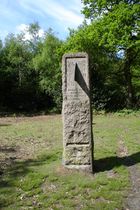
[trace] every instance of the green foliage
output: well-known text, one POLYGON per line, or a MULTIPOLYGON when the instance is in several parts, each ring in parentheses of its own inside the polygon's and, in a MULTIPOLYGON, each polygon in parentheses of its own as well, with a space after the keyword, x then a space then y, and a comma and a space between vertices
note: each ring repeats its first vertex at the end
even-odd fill
POLYGON ((37 22, 29 25, 25 30, 25 31, 18 35, 10 34, 5 38, 5 42, 4 46, 0 45, 0 58, 1 62, 0 73, 0 92, 1 100, 0 104, 1 110, 5 110, 26 111, 35 111, 43 109, 47 111, 47 112, 55 106, 57 111, 61 109, 61 73, 60 60, 59 49, 62 43, 59 39, 55 37, 51 30, 46 33, 42 38, 39 37, 39 33, 40 27, 37 22), (27 40, 25 35, 28 31, 29 39, 27 40))
POLYGON ((139 30, 140 26, 139 16, 140 12, 140 8, 137 1, 129 1, 83 0, 84 5, 83 12, 86 18, 91 18, 91 23, 87 24, 86 19, 76 30, 69 29, 70 33, 68 38, 63 42, 57 38, 51 29, 44 33, 43 37, 39 37, 40 27, 38 22, 31 23, 23 32, 17 35, 11 34, 6 37, 4 45, 1 41, 0 44, 0 98, 1 96, 0 105, 1 110, 28 111, 38 111, 43 110, 46 112, 60 112, 62 103, 61 78, 61 58, 64 53, 84 51, 88 53, 90 61, 91 98, 93 107, 97 110, 101 110, 114 111, 125 108, 130 109, 134 108, 139 108, 140 104, 140 34, 139 30), (28 40, 26 34, 28 32, 28 40))
POLYGON ((51 97, 52 97, 56 107, 59 109, 57 110, 61 110, 61 62, 61 58, 59 54, 59 48, 61 47, 62 43, 53 33, 50 29, 46 35, 44 42, 44 43, 40 52, 33 60, 33 62, 35 69, 39 76, 39 81, 40 89, 44 92, 51 97))
POLYGON ((101 15, 102 16, 105 15, 109 12, 111 12, 115 9, 114 8, 121 4, 129 5, 132 6, 130 5, 135 6, 136 5, 138 9, 139 7, 139 0, 120 0, 122 1, 118 0, 82 0, 83 5, 84 3, 83 13, 84 13, 86 18, 90 18, 93 19, 98 17, 99 19, 101 15))
POLYGON ((105 46, 100 44, 100 35, 98 31, 99 25, 97 21, 96 23, 89 25, 90 26, 86 25, 81 26, 78 30, 73 32, 73 33, 65 43, 63 46, 63 51, 67 52, 71 52, 84 51, 88 53, 90 61, 90 69, 91 91, 91 95, 94 108, 99 109, 115 110, 121 108, 125 106, 125 100, 124 81, 122 77, 122 73, 120 71, 121 59, 118 58, 115 52, 110 52, 105 46))
POLYGON ((140 6, 137 1, 109 1, 99 0, 101 1, 93 0, 83 0, 84 5, 83 12, 87 18, 91 19, 94 26, 99 39, 99 46, 104 46, 108 52, 115 52, 119 54, 121 49, 123 52, 123 56, 119 57, 122 61, 120 66, 122 67, 117 70, 122 72, 123 80, 125 91, 125 106, 129 107, 133 107, 138 105, 140 100, 138 96, 138 92, 140 92, 139 85, 136 88, 136 83, 139 83, 138 80, 134 79, 133 78, 136 73, 134 72, 140 69, 140 62, 136 63, 139 57, 140 47, 140 20, 139 22, 140 16, 140 6), (137 69, 133 67, 137 64, 137 69))
POLYGON ((32 54, 28 49, 28 47, 27 43, 23 40, 21 36, 16 36, 11 34, 7 36, 5 40, 5 44, 2 50, 2 57, 3 55, 2 65, 0 73, 3 77, 2 76, 0 85, 1 85, 2 89, 1 95, 3 99, 2 102, 1 106, 7 107, 10 109, 22 109, 28 109, 29 105, 30 104, 35 100, 30 98, 32 94, 34 94, 37 89, 35 72, 31 66, 32 54), (30 79, 32 76, 32 82, 30 79))
POLYGON ((41 37, 40 35, 40 31, 41 29, 38 22, 34 22, 33 24, 32 22, 23 34, 25 40, 26 31, 29 34, 29 38, 25 41, 28 43, 28 47, 30 51, 31 51, 33 55, 35 55, 40 52, 40 49, 43 43, 44 39, 44 37, 43 33, 41 37))

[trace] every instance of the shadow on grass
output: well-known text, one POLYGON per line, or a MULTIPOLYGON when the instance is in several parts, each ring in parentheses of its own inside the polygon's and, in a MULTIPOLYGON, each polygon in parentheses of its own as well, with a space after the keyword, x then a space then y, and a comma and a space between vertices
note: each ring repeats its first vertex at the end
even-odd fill
MULTIPOLYGON (((37 173, 39 176, 39 166, 48 165, 52 164, 55 161, 59 160, 61 157, 61 152, 59 151, 55 151, 50 153, 49 153, 38 157, 38 159, 29 159, 25 161, 19 161, 15 160, 11 162, 11 164, 6 166, 4 169, 0 169, 0 209, 3 207, 8 207, 9 205, 8 197, 10 191, 10 196, 13 196, 16 191, 17 187, 19 187, 19 180, 23 177, 27 176, 27 178, 33 173, 37 173), (7 197, 6 201, 5 198, 5 197, 7 197), (4 191, 4 195, 2 195, 3 193, 4 191)), ((10 206, 14 201, 13 199, 10 203, 10 206)), ((47 173, 46 176, 47 178, 47 173)))
MULTIPOLYGON (((25 175, 29 172, 30 172, 31 167, 38 166, 46 164, 50 164, 50 163, 55 161, 59 159, 60 159, 60 151, 56 152, 53 152, 49 154, 43 154, 43 155, 38 157, 38 159, 27 159, 29 160, 21 161, 13 160, 10 165, 6 165, 8 166, 4 169, 3 174, 7 175, 5 174, 8 173, 11 177, 14 176, 12 177, 17 177, 25 175)), ((10 159, 13 159, 11 156, 10 159)), ((0 180, 1 182, 1 178, 0 176, 0 180)))
POLYGON ((11 126, 11 124, 0 124, 0 128, 1 127, 11 126))
POLYGON ((59 111, 52 112, 48 110, 49 111, 38 111, 30 112, 32 111, 28 112, 21 112, 23 111, 19 112, 0 112, 0 116, 1 118, 10 117, 14 117, 12 118, 17 117, 34 117, 44 115, 51 115, 49 116, 53 115, 60 114, 62 113, 59 111))
POLYGON ((132 166, 138 163, 140 163, 140 152, 136 152, 138 153, 135 153, 131 155, 123 157, 119 157, 115 156, 108 157, 96 160, 94 160, 95 173, 107 171, 112 169, 116 167, 123 166, 121 165, 128 167, 132 166))
POLYGON ((5 146, 4 144, 4 146, 0 146, 0 152, 7 153, 16 152, 17 150, 17 148, 5 146))
MULTIPOLYGON (((58 150, 47 154, 43 154, 43 155, 38 157, 38 159, 31 159, 24 161, 19 161, 15 160, 11 162, 11 164, 6 167, 3 171, 3 172, 0 176, 0 194, 2 195, 3 191, 4 192, 4 196, 8 201, 9 192, 11 197, 12 193, 14 194, 14 190, 18 187, 19 183, 18 179, 19 180, 23 177, 27 176, 33 172, 37 169, 38 171, 37 173, 40 174, 39 170, 39 166, 51 165, 54 162, 60 160, 62 155, 60 150, 59 152, 58 150)), ((122 166, 123 165, 127 167, 134 165, 140 162, 140 151, 129 156, 123 157, 112 156, 101 159, 99 159, 94 161, 95 168, 94 173, 97 173, 113 169, 113 168, 122 166)), ((6 207, 10 204, 2 197, 0 196, 0 208, 5 207, 6 207)), ((11 201, 11 205, 13 201, 11 201)), ((47 178, 47 173, 46 176, 47 178)))
MULTIPOLYGON (((30 159, 23 161, 15 161, 17 160, 12 161, 10 165, 6 165, 8 166, 4 169, 3 170, 3 178, 6 174, 7 175, 8 173, 9 179, 13 177, 14 178, 28 174, 28 173, 33 170, 30 168, 37 166, 45 165, 46 164, 50 164, 55 161, 59 160, 61 156, 61 152, 59 150, 58 152, 54 152, 53 154, 53 152, 49 154, 46 154, 41 156, 37 159, 33 160, 35 159, 30 159)), ((1 181, 3 179, 1 179, 2 177, 0 177, 0 187, 3 186, 4 186, 1 181)))
MULTIPOLYGON (((55 161, 60 160, 61 160, 61 155, 62 157, 61 151, 55 151, 48 154, 43 154, 43 155, 38 157, 38 159, 29 159, 25 161, 15 161, 17 160, 12 161, 11 165, 9 166, 5 169, 3 174, 9 173, 8 174, 12 177, 16 177, 20 176, 25 175, 29 172, 31 167, 38 166, 46 164, 50 164, 55 161)), ((103 159, 94 160, 94 172, 96 173, 110 170, 116 167, 123 166, 129 167, 138 163, 140 163, 140 151, 129 156, 121 157, 114 156, 102 158, 103 159)), ((8 150, 7 148, 7 152, 9 152, 9 149, 11 150, 11 148, 9 148, 8 150)), ((1 187, 1 183, 0 181, 0 185, 1 187)), ((14 150, 13 151, 14 153, 14 150)))
POLYGON ((14 112, 0 112, 0 116, 1 118, 10 117, 30 117, 37 116, 42 114, 42 112, 30 112, 32 111, 28 112, 20 112, 14 111, 16 112, 12 111, 14 112))

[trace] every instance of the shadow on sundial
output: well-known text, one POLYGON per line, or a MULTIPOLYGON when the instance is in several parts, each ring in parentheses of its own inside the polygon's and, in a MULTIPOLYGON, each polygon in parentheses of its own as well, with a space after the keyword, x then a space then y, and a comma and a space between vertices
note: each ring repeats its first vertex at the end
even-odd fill
POLYGON ((77 63, 75 65, 75 72, 74 79, 79 85, 82 89, 87 95, 89 97, 90 97, 89 90, 89 88, 88 88, 85 80, 81 72, 77 63))

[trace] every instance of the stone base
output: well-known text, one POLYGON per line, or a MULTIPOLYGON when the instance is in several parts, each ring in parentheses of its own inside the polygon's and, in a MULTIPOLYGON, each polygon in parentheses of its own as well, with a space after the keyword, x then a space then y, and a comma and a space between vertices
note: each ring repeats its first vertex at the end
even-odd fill
POLYGON ((65 168, 78 170, 88 172, 93 173, 93 167, 90 165, 64 165, 65 168))

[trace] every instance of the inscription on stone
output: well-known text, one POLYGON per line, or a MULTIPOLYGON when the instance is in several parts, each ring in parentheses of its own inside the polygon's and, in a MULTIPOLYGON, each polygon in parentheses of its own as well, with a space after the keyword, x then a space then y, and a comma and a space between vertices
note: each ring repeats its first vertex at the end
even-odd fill
POLYGON ((63 147, 64 145, 63 154, 63 163, 65 167, 72 168, 81 169, 89 171, 93 171, 93 149, 92 126, 91 112, 90 97, 90 91, 89 74, 89 70, 88 55, 85 53, 80 53, 76 54, 67 54, 63 56, 62 64, 63 78, 63 111, 62 109, 63 115, 63 147))

